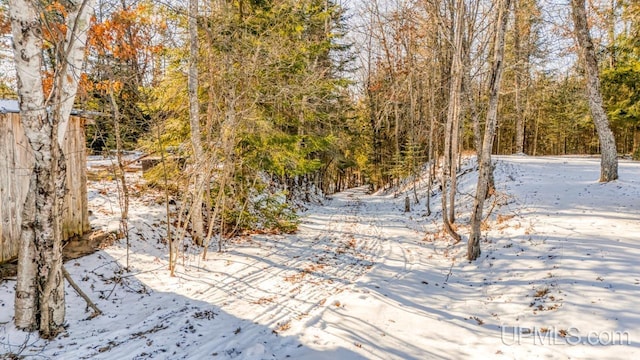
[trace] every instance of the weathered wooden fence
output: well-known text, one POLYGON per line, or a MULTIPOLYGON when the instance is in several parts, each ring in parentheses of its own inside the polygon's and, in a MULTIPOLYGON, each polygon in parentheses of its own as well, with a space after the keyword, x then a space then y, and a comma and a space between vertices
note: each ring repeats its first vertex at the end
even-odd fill
MULTIPOLYGON (((23 205, 28 191, 30 170, 33 164, 33 158, 30 152, 27 139, 21 125, 19 112, 0 113, 0 263, 10 260, 17 257, 20 237, 23 205)), ((86 177, 86 163, 84 119, 72 115, 63 147, 63 152, 65 156, 67 171, 66 183, 68 191, 64 201, 64 210, 62 222, 64 239, 68 239, 76 235, 81 235, 91 229, 88 219, 86 177)))

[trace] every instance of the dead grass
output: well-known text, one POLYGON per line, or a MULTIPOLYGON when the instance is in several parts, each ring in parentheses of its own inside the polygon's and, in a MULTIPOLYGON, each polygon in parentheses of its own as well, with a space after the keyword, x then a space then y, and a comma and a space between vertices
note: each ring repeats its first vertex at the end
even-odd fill
POLYGON ((274 334, 278 334, 285 331, 289 330, 291 327, 291 322, 292 321, 288 320, 283 322, 279 322, 276 324, 277 328, 272 331, 274 334))
POLYGON ((274 301, 275 297, 261 297, 263 298, 259 298, 259 299, 252 302, 253 304, 257 304, 262 305, 270 303, 274 301))
POLYGON ((545 287, 544 288, 538 289, 535 294, 534 297, 539 299, 545 296, 549 293, 549 289, 545 287))
POLYGON ((102 169, 104 170, 88 170, 87 173, 87 180, 96 182, 101 181, 113 181, 114 179, 114 175, 113 171, 106 170, 102 169))

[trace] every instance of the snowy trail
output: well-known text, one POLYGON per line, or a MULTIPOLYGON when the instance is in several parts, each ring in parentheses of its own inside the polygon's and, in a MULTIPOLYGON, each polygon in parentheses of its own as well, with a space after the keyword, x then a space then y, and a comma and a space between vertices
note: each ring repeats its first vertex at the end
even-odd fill
MULTIPOLYGON (((386 257, 392 251, 379 226, 379 209, 363 205, 363 198, 368 198, 365 188, 357 188, 338 194, 324 206, 314 208, 304 219, 297 234, 277 236, 257 236, 247 239, 247 244, 234 244, 232 250, 222 253, 211 253, 207 261, 198 265, 196 270, 178 271, 179 283, 189 283, 189 289, 185 289, 191 299, 219 305, 229 314, 267 327, 279 334, 294 334, 301 331, 328 309, 345 307, 340 302, 339 294, 356 286, 359 279, 376 266, 375 262, 386 257)), ((154 282, 155 273, 137 276, 144 283, 154 282)), ((309 356, 309 350, 301 348, 294 357, 309 356)), ((339 346, 326 348, 321 346, 317 350, 331 354, 330 350, 339 346)), ((403 252, 400 261, 402 268, 407 268, 403 252)), ((199 263, 197 259, 191 257, 192 265, 199 263)), ((166 285, 156 290, 168 291, 166 285)), ((276 354, 276 359, 285 356, 276 354)), ((259 339, 249 340, 259 343, 259 339)), ((249 341, 245 346, 253 345, 249 341)))
MULTIPOLYGON (((195 289, 194 297, 214 303, 232 302, 229 297, 236 296, 234 314, 245 317, 255 315, 255 305, 261 307, 261 312, 251 320, 271 325, 279 323, 281 327, 290 326, 289 322, 307 317, 331 295, 344 290, 369 269, 379 250, 381 239, 377 236, 375 227, 362 222, 367 219, 360 214, 362 188, 340 194, 328 205, 305 220, 296 236, 281 236, 256 239, 266 251, 258 251, 254 248, 239 248, 226 253, 209 255, 211 260, 228 262, 230 267, 226 275, 214 277, 212 281, 202 280, 205 286, 195 289), (237 301, 244 302, 247 306, 237 307, 237 301)), ((187 273, 181 275, 188 277, 187 273)))

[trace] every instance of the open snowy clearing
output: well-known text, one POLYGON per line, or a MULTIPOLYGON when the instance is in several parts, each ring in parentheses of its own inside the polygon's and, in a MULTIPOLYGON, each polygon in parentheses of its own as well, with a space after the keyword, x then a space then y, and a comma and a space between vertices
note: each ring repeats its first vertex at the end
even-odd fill
MULTIPOLYGON (((640 358, 640 311, 636 306, 640 280, 640 162, 620 162, 620 181, 598 184, 599 159, 583 157, 497 157, 496 180, 497 194, 488 201, 487 240, 483 242, 481 259, 472 263, 465 261, 466 243, 453 244, 441 231, 439 194, 431 195, 432 216, 425 216, 426 190, 421 182, 417 192, 421 201, 408 213, 404 213, 404 193, 413 194, 411 184, 390 194, 367 195, 363 187, 337 194, 322 206, 312 206, 303 216, 299 232, 293 235, 259 235, 233 240, 221 254, 212 249, 204 262, 195 248, 187 248, 174 278, 168 276, 166 246, 159 241, 165 236, 164 213, 159 194, 134 197, 130 208, 131 272, 124 271, 126 245, 122 240, 90 256, 68 262, 65 268, 105 314, 89 320, 84 301, 67 285, 67 332, 49 343, 13 328, 14 280, 0 283, 0 353, 44 359, 297 359, 554 358, 605 359, 640 358)), ((96 181, 89 186, 93 227, 112 230, 118 227, 118 205, 113 183, 96 181)), ((473 171, 459 178, 457 229, 465 236, 476 178, 473 171)))

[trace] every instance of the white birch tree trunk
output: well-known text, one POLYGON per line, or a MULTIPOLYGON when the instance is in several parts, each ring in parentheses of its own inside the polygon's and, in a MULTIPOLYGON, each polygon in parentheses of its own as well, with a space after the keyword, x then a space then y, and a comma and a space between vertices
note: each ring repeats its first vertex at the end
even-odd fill
POLYGON ((47 338, 55 336, 62 328, 65 316, 64 285, 62 269, 62 201, 66 190, 64 160, 59 140, 64 138, 78 83, 80 65, 76 65, 75 61, 83 56, 86 36, 93 7, 92 0, 67 4, 67 39, 56 49, 61 58, 57 62, 56 75, 52 92, 45 98, 42 73, 43 22, 41 2, 33 0, 10 0, 9 4, 17 75, 21 119, 34 161, 29 180, 29 191, 24 206, 16 291, 15 312, 15 322, 18 329, 39 330, 41 336, 47 338))
POLYGON ((599 137, 601 149, 601 167, 600 182, 608 182, 618 179, 618 165, 616 144, 615 139, 610 127, 608 118, 606 114, 600 89, 601 87, 599 76, 598 64, 596 54, 589 30, 586 14, 585 4, 585 0, 571 0, 572 15, 574 23, 574 31, 585 63, 586 83, 586 90, 589 102, 590 111, 599 137))
POLYGON ((494 46, 494 57, 491 70, 489 86, 489 101, 481 154, 478 160, 479 164, 479 172, 475 198, 471 221, 471 231, 468 243, 467 256, 469 261, 477 259, 480 254, 481 225, 483 214, 484 202, 488 193, 493 173, 493 169, 491 155, 497 127, 497 117, 499 101, 499 94, 504 66, 503 62, 504 54, 505 34, 508 21, 508 14, 511 0, 503 0, 498 4, 496 20, 497 24, 494 46))
POLYGON ((41 56, 42 46, 41 31, 38 12, 30 3, 24 0, 10 0, 10 9, 17 75, 20 98, 21 118, 27 138, 31 147, 37 149, 43 149, 42 143, 49 143, 44 154, 40 151, 33 154, 37 168, 32 169, 29 181, 29 189, 23 211, 23 220, 18 262, 19 266, 18 271, 15 306, 15 323, 18 328, 33 330, 37 329, 36 315, 38 311, 37 285, 36 281, 38 269, 37 258, 35 221, 36 217, 36 207, 35 190, 37 186, 35 173, 36 169, 43 173, 39 179, 46 181, 45 176, 50 174, 50 144, 52 133, 44 107, 44 94, 42 88, 42 60, 41 56))
POLYGON ((68 12, 67 25, 68 30, 62 49, 64 58, 62 61, 60 74, 57 78, 58 82, 59 100, 58 98, 55 105, 59 105, 58 143, 62 146, 67 130, 70 116, 74 103, 81 74, 83 62, 85 57, 85 51, 87 38, 90 27, 91 16, 94 14, 96 0, 72 0, 76 8, 68 12))

